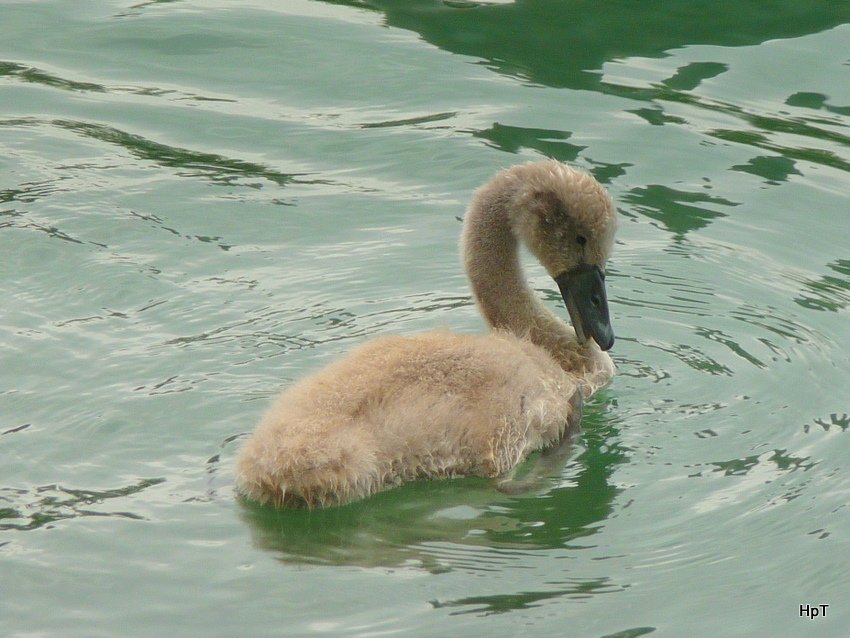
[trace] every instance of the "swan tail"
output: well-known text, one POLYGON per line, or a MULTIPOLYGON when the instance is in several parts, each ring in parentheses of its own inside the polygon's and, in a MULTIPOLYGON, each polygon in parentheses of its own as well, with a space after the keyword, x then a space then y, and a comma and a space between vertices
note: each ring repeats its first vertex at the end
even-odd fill
POLYGON ((319 439, 308 437, 299 437, 286 432, 272 431, 265 436, 260 432, 250 439, 240 453, 236 468, 238 491, 250 500, 278 507, 322 507, 340 505, 365 497, 381 489, 383 472, 379 471, 374 448, 361 438, 339 429, 332 429, 319 439))

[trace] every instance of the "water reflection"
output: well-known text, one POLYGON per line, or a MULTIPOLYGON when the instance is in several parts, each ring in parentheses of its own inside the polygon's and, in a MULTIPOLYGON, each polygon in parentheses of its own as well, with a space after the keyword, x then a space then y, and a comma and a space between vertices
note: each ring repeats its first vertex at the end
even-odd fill
POLYGON ((816 461, 812 461, 809 457, 798 457, 788 454, 786 450, 775 450, 769 454, 754 455, 723 461, 711 462, 714 467, 714 472, 720 472, 727 476, 735 476, 747 474, 760 463, 771 463, 775 465, 775 469, 781 471, 808 470, 816 465, 816 461))
POLYGON ((768 185, 779 185, 783 182, 787 181, 791 175, 803 175, 796 167, 796 162, 789 158, 781 156, 768 156, 760 155, 751 159, 745 164, 732 166, 731 170, 749 173, 763 178, 768 185))
POLYGON ((165 482, 164 478, 139 479, 131 485, 105 490, 92 490, 67 487, 56 484, 44 485, 31 490, 6 487, 0 487, 0 530, 28 531, 50 526, 60 520, 94 516, 126 518, 136 520, 145 520, 145 516, 126 510, 103 511, 100 506, 115 499, 123 499, 165 482))
MULTIPOLYGON (((609 0, 602 9, 579 0, 518 0, 508 4, 459 3, 433 0, 324 0, 329 3, 369 9, 384 13, 386 25, 416 32, 426 41, 444 50, 485 60, 488 67, 498 72, 547 86, 592 89, 599 86, 598 70, 608 60, 632 56, 660 57, 668 50, 694 44, 737 46, 758 44, 771 39, 795 37, 819 32, 850 21, 850 5, 823 0, 801 3, 794 0, 777 0, 766 10, 762 3, 730 0, 701 0, 684 4, 675 0, 651 0, 638 3, 627 0, 609 0)), ((715 67, 702 67, 697 73, 709 78, 715 67)), ((695 80, 686 74, 677 81, 686 87, 695 80)))
POLYGON ((702 327, 695 327, 695 334, 708 340, 723 344, 727 347, 734 353, 745 360, 759 368, 767 368, 766 364, 750 353, 734 340, 732 336, 725 333, 721 330, 702 327))
MULTIPOLYGON (((831 430, 834 426, 842 432, 846 432, 850 427, 850 414, 846 413, 840 414, 836 413, 832 413, 826 418, 818 418, 813 421, 815 425, 819 426, 822 430, 827 432, 831 430)), ((804 432, 808 433, 811 429, 809 424, 804 425, 804 432)))
MULTIPOLYGON (((112 85, 108 86, 90 82, 83 82, 61 77, 57 75, 35 67, 8 61, 0 61, 0 77, 7 76, 22 82, 43 85, 68 91, 94 93, 108 93, 158 97, 171 96, 176 100, 191 100, 211 102, 235 102, 232 98, 214 97, 179 91, 172 88, 166 89, 150 86, 127 85, 119 86, 112 85)), ((39 122, 34 118, 20 118, 17 124, 35 123, 39 122)), ((8 125, 11 121, 0 122, 0 125, 8 125)))
POLYGON ((456 112, 443 112, 414 117, 400 119, 384 120, 373 122, 363 123, 359 125, 362 129, 381 128, 390 128, 412 126, 423 124, 429 124, 453 119, 459 114, 456 112))
POLYGON ((96 83, 72 81, 41 70, 36 68, 27 66, 12 62, 4 61, 0 61, 0 77, 7 76, 14 76, 19 80, 25 82, 39 84, 62 89, 74 91, 105 92, 107 91, 106 87, 96 83))
MULTIPOLYGON (((60 186, 62 181, 68 179, 68 176, 59 176, 55 178, 21 183, 17 187, 0 190, 0 204, 13 202, 28 203, 33 203, 63 190, 60 186)), ((16 211, 8 211, 13 214, 16 211)))
POLYGON ((825 149, 800 146, 790 146, 780 143, 761 131, 781 131, 776 128, 770 128, 774 125, 782 126, 787 132, 836 142, 842 146, 850 145, 850 138, 837 134, 829 133, 815 127, 791 120, 743 115, 744 119, 751 120, 761 130, 717 129, 706 132, 711 136, 724 141, 751 146, 776 153, 792 159, 822 165, 844 171, 850 172, 850 163, 842 158, 838 153, 825 149))
POLYGON ((733 376, 734 373, 732 369, 706 354, 699 349, 688 344, 674 344, 652 340, 635 339, 637 342, 644 346, 665 352, 673 356, 694 370, 712 375, 733 376))
POLYGON ((177 2, 181 2, 184 0, 147 0, 130 6, 127 11, 116 14, 116 17, 126 17, 140 15, 144 9, 162 4, 169 4, 177 2))
POLYGON ((79 135, 122 148, 139 159, 152 162, 162 167, 176 169, 179 176, 194 178, 205 178, 216 183, 227 185, 242 183, 247 178, 267 180, 279 186, 291 184, 334 185, 331 181, 307 178, 307 173, 284 173, 264 165, 213 153, 166 145, 110 126, 83 121, 60 119, 45 121, 34 118, 19 118, 10 120, 0 120, 0 127, 33 127, 50 126, 69 131, 79 135))
MULTIPOLYGON (((791 316, 786 314, 780 309, 773 306, 760 307, 749 304, 744 304, 728 312, 730 316, 757 328, 767 330, 782 339, 793 343, 810 347, 818 347, 819 339, 809 327, 797 321, 791 316)), ((783 359, 790 360, 788 352, 781 350, 777 351, 778 346, 763 338, 759 338, 760 341, 768 343, 775 354, 781 354, 783 359)))
POLYGON ((205 177, 213 181, 228 184, 244 178, 262 178, 281 186, 297 181, 301 183, 316 183, 303 181, 303 174, 291 174, 278 172, 263 165, 227 157, 217 154, 170 146, 105 125, 71 120, 53 120, 51 124, 78 134, 121 147, 140 159, 150 161, 164 167, 178 169, 187 177, 205 177))
POLYGON ((836 312, 848 307, 850 303, 850 260, 844 259, 839 259, 826 265, 839 276, 826 274, 817 279, 805 279, 801 281, 806 289, 802 294, 793 299, 796 303, 807 309, 836 312))
MULTIPOLYGON (((141 213, 134 211, 129 211, 128 214, 134 218, 147 223, 156 228, 185 239, 196 240, 205 243, 213 244, 225 251, 231 250, 232 246, 224 242, 222 237, 218 236, 211 236, 192 234, 182 232, 173 227, 168 225, 162 218, 155 214, 151 213, 141 213)), ((225 281, 220 278, 217 278, 218 281, 225 281)))
POLYGON ((645 187, 635 188, 622 196, 623 200, 634 205, 635 210, 650 218, 661 222, 666 230, 673 233, 675 240, 682 240, 689 231, 701 229, 717 218, 726 217, 726 213, 697 204, 732 207, 739 204, 730 200, 705 193, 683 191, 660 185, 649 185, 645 187))
POLYGON ((584 598, 598 594, 622 591, 626 588, 612 583, 609 578, 595 578, 575 579, 567 582, 564 587, 551 591, 527 591, 504 594, 466 597, 445 601, 435 600, 430 602, 434 608, 458 608, 458 611, 451 611, 449 615, 471 614, 490 615, 538 607, 540 602, 565 596, 584 598))
MULTIPOLYGON (((178 346, 185 348, 231 345, 250 353, 252 361, 269 357, 276 357, 295 351, 346 340, 358 342, 364 338, 390 330, 399 331, 406 322, 420 319, 423 313, 442 313, 474 304, 469 297, 425 293, 402 297, 392 302, 392 306, 370 311, 351 312, 352 303, 336 298, 332 304, 324 300, 309 304, 282 301, 274 306, 250 307, 236 320, 221 323, 213 328, 172 337, 154 348, 178 346)), ((232 284, 252 286, 252 279, 228 280, 232 284)), ((222 278, 212 278, 217 285, 222 278)), ((358 299, 357 304, 371 302, 358 299)))
MULTIPOLYGON (((498 491, 490 479, 472 478, 412 483, 343 507, 314 510, 278 510, 242 501, 240 514, 250 526, 255 546, 278 553, 281 560, 288 563, 381 566, 417 565, 434 572, 456 569, 486 571, 512 565, 537 550, 577 550, 587 546, 587 539, 595 534, 612 511, 619 490, 610 480, 617 465, 626 462, 626 450, 617 444, 617 431, 603 423, 603 415, 592 407, 587 416, 583 453, 563 466, 549 467, 532 481, 533 488, 521 495, 507 495, 498 491)), ((520 468, 538 467, 531 461, 520 468)), ((610 582, 599 587, 615 587, 610 582)))
POLYGON ((472 131, 473 136, 487 140, 488 145, 499 150, 511 153, 516 153, 523 149, 535 149, 547 157, 567 162, 576 160, 579 154, 586 146, 574 145, 565 141, 572 135, 565 131, 511 126, 495 123, 488 129, 472 131))
POLYGON ((792 95, 786 100, 786 104, 790 106, 800 107, 818 110, 825 110, 828 112, 843 116, 850 116, 850 106, 836 106, 828 103, 828 96, 820 93, 812 92, 797 92, 792 95))
MULTIPOLYGON (((106 244, 100 242, 78 238, 63 230, 41 217, 22 207, 16 208, 0 209, 0 230, 7 228, 22 228, 44 233, 52 238, 80 245, 87 244, 102 248, 109 248, 106 244)), ((64 189, 59 185, 69 177, 65 175, 49 179, 19 184, 17 187, 0 190, 0 204, 9 203, 31 204, 59 192, 71 190, 71 186, 66 184, 64 189)))
POLYGON ((704 81, 716 77, 725 72, 730 68, 726 63, 711 62, 693 62, 678 68, 675 75, 663 81, 662 84, 673 90, 680 91, 691 91, 695 89, 704 81))
MULTIPOLYGON (((608 63, 599 88, 605 93, 631 100, 650 103, 649 107, 629 110, 652 125, 683 125, 708 137, 769 151, 771 155, 762 155, 745 165, 735 165, 733 169, 764 176, 774 181, 784 181, 797 170, 793 168, 796 161, 810 162, 844 170, 850 169, 850 164, 837 151, 817 147, 825 142, 842 149, 850 144, 850 138, 834 128, 843 125, 841 118, 818 118, 796 113, 792 116, 786 111, 767 113, 746 108, 734 103, 706 97, 692 92, 702 80, 725 70, 725 64, 706 62, 689 63, 678 68, 674 75, 658 82, 643 82, 635 85, 634 73, 630 69, 617 73, 618 67, 630 65, 629 60, 608 63), (717 122, 712 113, 720 114, 741 123, 735 127, 710 127, 705 124, 717 122), (675 104, 678 115, 668 115, 664 109, 664 103, 675 104), (789 136, 800 138, 792 145, 788 143, 789 136)), ((846 110, 809 97, 817 94, 805 94, 795 93, 785 102, 791 105, 814 108, 820 106, 836 114, 842 114, 846 110)))

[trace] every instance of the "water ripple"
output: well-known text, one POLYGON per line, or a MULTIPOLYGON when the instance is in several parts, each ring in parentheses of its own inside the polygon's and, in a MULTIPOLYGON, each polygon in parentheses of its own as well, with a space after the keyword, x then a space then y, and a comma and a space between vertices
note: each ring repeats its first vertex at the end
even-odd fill
POLYGON ((88 82, 82 82, 65 79, 55 75, 36 68, 8 61, 0 61, 0 77, 14 77, 24 82, 33 83, 73 91, 107 92, 107 88, 99 84, 88 82))
MULTIPOLYGON (((545 601, 564 597, 582 600, 596 595, 623 591, 628 587, 614 584, 608 577, 575 579, 565 582, 566 587, 548 591, 523 591, 504 594, 493 594, 482 596, 472 596, 449 600, 434 600, 430 602, 435 609, 448 608, 460 608, 450 613, 452 615, 473 614, 485 616, 539 607, 545 601)), ((635 636, 643 635, 644 632, 628 634, 635 636)))
POLYGON ((807 309, 836 312, 848 307, 850 303, 850 259, 839 259, 826 265, 837 275, 830 274, 822 276, 818 279, 813 279, 800 277, 796 279, 805 286, 806 290, 794 299, 795 303, 807 309))
POLYGON ((283 173, 260 164, 226 157, 219 154, 192 150, 158 143, 139 135, 128 133, 113 127, 104 125, 72 120, 52 120, 52 125, 104 142, 122 147, 140 159, 153 162, 165 167, 180 169, 185 177, 207 177, 213 181, 228 184, 244 178, 264 178, 280 186, 292 183, 325 183, 317 180, 304 180, 305 173, 283 173))
POLYGON ((56 484, 44 485, 31 490, 11 488, 0 488, 0 503, 7 503, 5 507, 0 508, 0 530, 28 531, 50 526, 59 521, 83 517, 113 517, 137 520, 145 520, 144 516, 128 510, 103 511, 98 507, 115 499, 121 499, 135 495, 151 487, 166 482, 164 478, 141 479, 130 485, 106 490, 91 490, 66 487, 56 484))

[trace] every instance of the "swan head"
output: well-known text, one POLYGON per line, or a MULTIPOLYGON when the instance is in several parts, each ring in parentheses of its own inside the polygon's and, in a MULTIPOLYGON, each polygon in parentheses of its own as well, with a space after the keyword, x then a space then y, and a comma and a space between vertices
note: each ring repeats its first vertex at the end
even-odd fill
POLYGON ((604 282, 606 264, 612 250, 617 221, 615 208, 610 196, 592 175, 554 160, 547 160, 517 166, 507 171, 505 177, 514 182, 511 222, 514 232, 537 258, 558 285, 580 344, 592 338, 602 350, 610 349, 614 341, 604 282))

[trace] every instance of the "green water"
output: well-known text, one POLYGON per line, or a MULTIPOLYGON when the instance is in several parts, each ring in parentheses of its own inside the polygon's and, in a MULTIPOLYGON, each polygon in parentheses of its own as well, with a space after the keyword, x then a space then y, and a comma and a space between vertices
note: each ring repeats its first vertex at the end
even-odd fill
MULTIPOLYGON (((850 619, 850 388, 849 379, 850 3, 830 1, 581 2, 577 0, 508 2, 193 0, 0 1, 0 636, 617 636, 845 636, 850 619), (458 221, 473 189, 503 166, 546 155, 586 167, 605 183, 618 203, 622 221, 608 279, 619 376, 586 407, 585 432, 565 464, 532 493, 506 497, 481 478, 415 484, 336 510, 275 512, 235 501, 230 467, 239 445, 277 389, 374 335, 442 327, 482 331, 457 260, 458 221), (799 605, 828 605, 825 617, 801 618, 799 605)), ((554 285, 538 267, 528 269, 532 284, 562 314, 554 285)))

